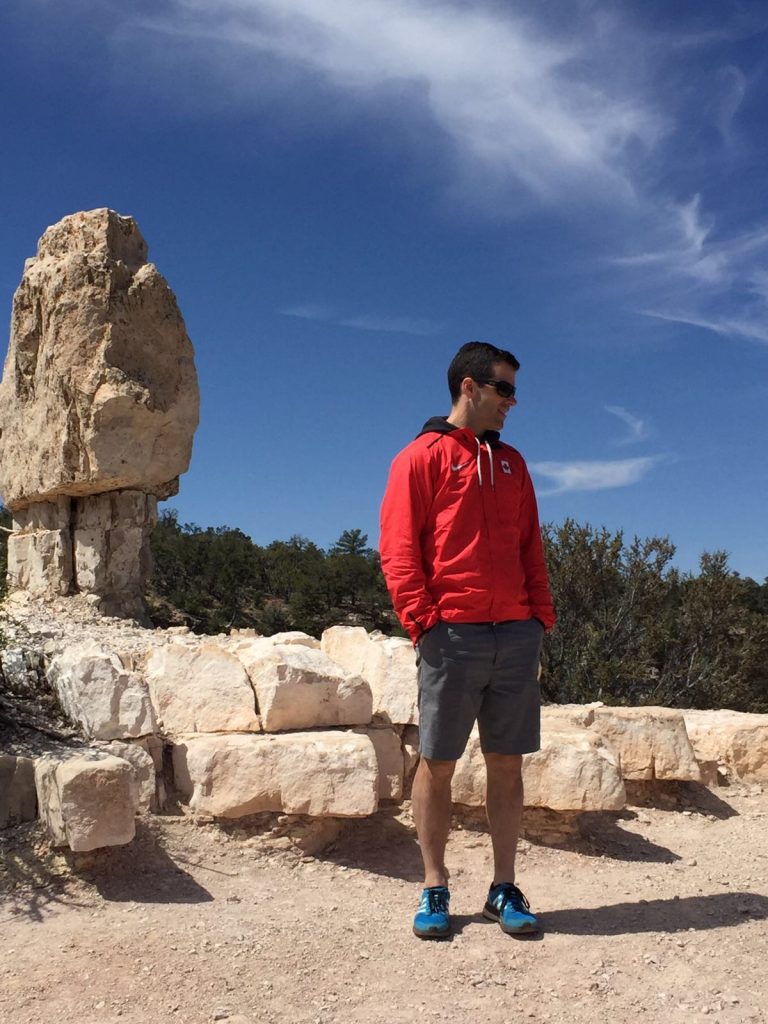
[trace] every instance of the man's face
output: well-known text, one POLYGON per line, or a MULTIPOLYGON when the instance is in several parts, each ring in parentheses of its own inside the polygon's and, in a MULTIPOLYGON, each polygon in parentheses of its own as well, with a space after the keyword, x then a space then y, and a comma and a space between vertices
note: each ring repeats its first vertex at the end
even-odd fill
MULTIPOLYGON (((512 407, 517 404, 515 397, 504 397, 500 395, 492 384, 482 384, 476 381, 476 389, 474 395, 473 419, 475 420, 475 430, 479 433, 485 430, 502 431, 507 414, 512 407)), ((503 362, 494 364, 493 369, 493 379, 497 381, 504 381, 513 387, 515 383, 515 370, 511 365, 503 362)))

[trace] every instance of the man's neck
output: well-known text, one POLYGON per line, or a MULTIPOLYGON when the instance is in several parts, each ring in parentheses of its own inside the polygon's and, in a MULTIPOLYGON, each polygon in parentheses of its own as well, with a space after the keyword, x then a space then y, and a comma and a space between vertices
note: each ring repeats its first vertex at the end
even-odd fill
POLYGON ((473 423, 473 418, 470 410, 453 406, 447 418, 447 422, 458 428, 468 428, 478 437, 485 433, 484 429, 477 428, 477 425, 473 423))

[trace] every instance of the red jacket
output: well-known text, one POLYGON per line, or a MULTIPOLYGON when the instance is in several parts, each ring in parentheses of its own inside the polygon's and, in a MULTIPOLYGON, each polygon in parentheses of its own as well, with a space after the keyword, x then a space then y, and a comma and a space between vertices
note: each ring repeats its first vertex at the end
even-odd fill
POLYGON ((434 418, 425 425, 424 431, 393 460, 381 511, 380 552, 383 572, 397 615, 414 642, 439 620, 451 622, 484 622, 537 617, 549 630, 555 619, 544 559, 533 485, 523 458, 515 449, 499 441, 496 432, 489 432, 479 440, 469 428, 455 428, 443 418, 434 418))

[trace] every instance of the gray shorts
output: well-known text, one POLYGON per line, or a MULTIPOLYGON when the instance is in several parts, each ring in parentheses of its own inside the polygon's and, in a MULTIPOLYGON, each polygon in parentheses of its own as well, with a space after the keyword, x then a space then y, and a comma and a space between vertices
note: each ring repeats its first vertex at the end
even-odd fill
POLYGON ((457 623, 439 622, 420 639, 417 649, 420 753, 428 759, 455 760, 462 755, 474 723, 478 722, 481 746, 484 753, 523 754, 538 750, 540 745, 540 694, 537 676, 540 650, 544 628, 536 618, 495 623, 457 623))

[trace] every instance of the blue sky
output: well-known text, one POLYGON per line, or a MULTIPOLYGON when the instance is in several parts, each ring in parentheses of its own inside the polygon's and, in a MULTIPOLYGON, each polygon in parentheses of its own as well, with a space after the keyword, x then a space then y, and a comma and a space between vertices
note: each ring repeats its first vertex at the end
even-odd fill
POLYGON ((136 218, 155 262, 176 293, 196 350, 203 408, 191 468, 173 502, 182 521, 239 527, 260 543, 299 533, 328 546, 344 528, 361 527, 376 542, 378 507, 390 460, 429 416, 448 412, 445 370, 458 345, 476 337, 508 347, 520 358, 519 400, 503 436, 522 451, 534 473, 542 521, 579 520, 643 536, 670 535, 681 567, 695 570, 700 552, 725 547, 735 570, 760 580, 768 575, 768 426, 768 13, 763 5, 715 0, 468 2, 441 0, 69 0, 5 0, 0 15, 2 117, 0 301, 9 316, 13 291, 43 229, 71 211, 107 206, 136 218))

